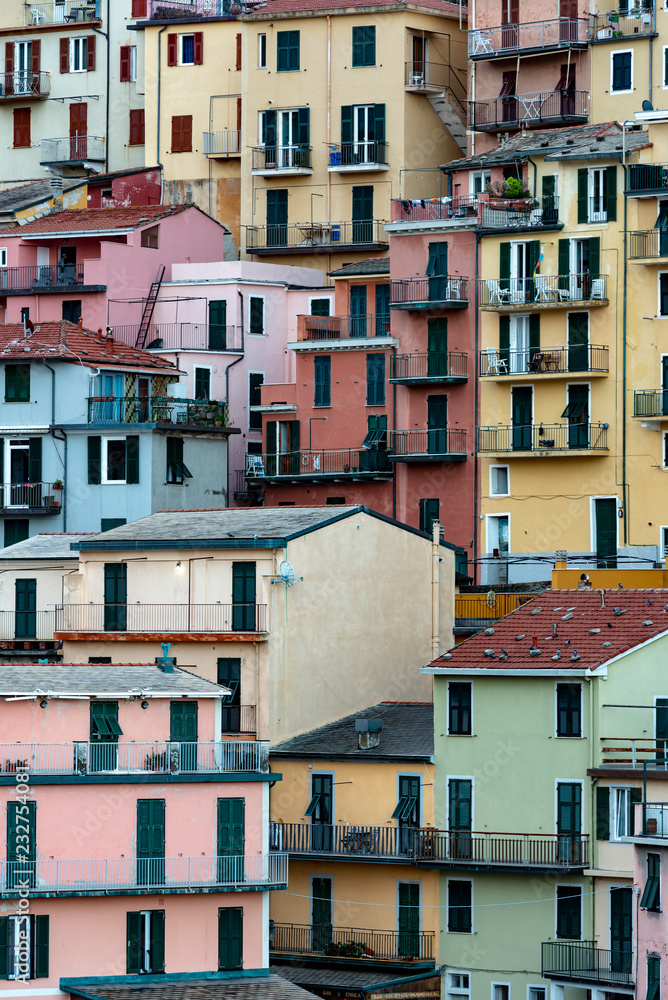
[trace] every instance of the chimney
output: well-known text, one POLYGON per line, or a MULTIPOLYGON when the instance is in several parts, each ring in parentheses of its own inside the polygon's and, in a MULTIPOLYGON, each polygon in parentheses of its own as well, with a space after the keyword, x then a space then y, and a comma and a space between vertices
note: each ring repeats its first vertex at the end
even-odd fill
POLYGON ((566 550, 560 549, 562 550, 556 550, 555 557, 556 555, 555 566, 556 569, 567 569, 567 561, 568 555, 566 550))
POLYGON ((174 672, 175 658, 163 656, 163 657, 156 658, 156 666, 161 670, 166 673, 170 673, 174 672))
POLYGON ((98 327, 96 338, 97 341, 102 342, 102 328, 98 327))
POLYGON ((77 327, 79 331, 82 331, 83 327, 83 323, 81 315, 78 320, 77 327))
POLYGON ((380 742, 380 734, 383 724, 381 719, 364 718, 366 719, 355 719, 355 730, 358 734, 358 746, 360 750, 365 750, 377 748, 380 742))
POLYGON ((114 344, 113 337, 107 337, 106 342, 106 351, 107 355, 112 355, 114 351, 114 344))

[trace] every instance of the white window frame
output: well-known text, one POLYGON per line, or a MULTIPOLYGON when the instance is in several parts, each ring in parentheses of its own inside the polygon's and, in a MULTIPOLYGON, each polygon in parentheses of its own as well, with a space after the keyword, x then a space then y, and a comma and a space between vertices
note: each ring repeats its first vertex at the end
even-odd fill
POLYGON ((661 311, 661 275, 668 275, 668 271, 657 271, 657 318, 668 318, 668 313, 664 314, 661 311))
POLYGON ((195 41, 194 42, 195 32, 185 32, 183 33, 179 33, 178 38, 178 66, 195 66, 195 55, 194 51, 195 41), (193 62, 183 62, 183 43, 185 38, 193 38, 193 62))
POLYGON ((100 483, 103 485, 127 485, 127 435, 110 435, 101 437, 101 456, 100 483), (121 480, 119 479, 107 479, 108 461, 108 443, 111 441, 124 441, 126 449, 126 478, 121 480))
POLYGON ((490 996, 491 1000, 495 1000, 495 987, 507 987, 507 1000, 511 1000, 511 982, 491 981, 491 989, 490 996))
POLYGON ((251 293, 248 297, 248 327, 247 332, 248 336, 253 336, 262 337, 266 336, 266 295, 251 293), (260 299, 262 302, 262 333, 251 333, 250 327, 251 323, 251 299, 260 299))
POLYGON ((633 814, 633 803, 631 800, 631 789, 635 786, 617 785, 609 785, 609 842, 623 843, 631 834, 631 830, 633 814), (617 836, 617 823, 618 815, 616 794, 611 793, 625 792, 628 799, 627 820, 626 824, 627 828, 627 832, 621 837, 617 836))
POLYGON ((137 46, 133 44, 130 48, 130 82, 137 82, 137 46))
POLYGON ((571 681, 567 678, 561 678, 555 681, 554 694, 554 708, 555 716, 554 735, 555 739, 563 740, 568 739, 584 739, 584 709, 583 684, 576 680, 571 681), (579 736, 561 736, 558 732, 558 685, 565 684, 569 686, 579 686, 580 690, 580 721, 581 731, 579 736))
MULTIPOLYGON (((590 551, 595 553, 596 549, 596 501, 604 499, 613 499, 616 501, 618 514, 621 507, 620 499, 617 495, 596 495, 590 496, 590 551)), ((619 548, 619 515, 617 521, 617 533, 616 544, 618 550, 619 548)))
POLYGON ((596 166, 588 168, 587 185, 587 218, 588 224, 601 223, 607 222, 606 183, 606 176, 607 167, 596 166), (602 207, 597 211, 593 210, 594 196, 594 178, 600 174, 600 195, 602 207))
POLYGON ((74 36, 70 37, 69 56, 69 73, 83 73, 87 72, 87 36, 74 36), (80 68, 76 70, 75 64, 78 53, 80 68))
POLYGON ((31 980, 35 978, 33 937, 34 919, 29 913, 21 915, 10 915, 10 940, 14 938, 13 946, 10 945, 8 952, 8 980, 26 979, 31 980), (27 949, 20 949, 20 937, 17 930, 23 926, 27 928, 25 940, 27 949), (28 959, 26 976, 25 963, 21 964, 21 951, 27 951, 28 959))
POLYGON ((455 1000, 455 998, 462 998, 462 1000, 470 1000, 471 996, 471 973, 463 970, 450 969, 446 969, 445 974, 445 994, 446 1000, 455 1000), (468 988, 452 986, 450 976, 462 976, 464 975, 468 976, 468 988))
POLYGON ((193 380, 193 400, 195 400, 196 378, 196 372, 199 370, 204 370, 209 372, 209 393, 207 397, 210 401, 212 394, 212 380, 213 370, 212 366, 201 364, 195 364, 193 368, 192 376, 193 380))
POLYGON ((493 520, 497 520, 496 531, 496 537, 498 541, 498 518, 506 518, 508 521, 508 556, 511 552, 511 516, 510 512, 498 512, 500 513, 488 514, 485 515, 485 554, 492 555, 494 548, 498 548, 498 545, 492 545, 490 540, 491 536, 490 528, 493 520))
POLYGON ((7 267, 7 246, 3 247, 0 247, 0 267, 7 267))
POLYGON ((527 984, 527 1000, 534 1000, 531 991, 534 990, 538 990, 542 992, 542 1000, 548 1000, 547 991, 547 987, 543 985, 539 984, 527 984))
POLYGON ((329 300, 330 308, 330 312, 329 314, 330 318, 333 314, 332 312, 334 301, 332 296, 325 294, 320 295, 309 296, 309 315, 311 315, 311 310, 313 301, 319 301, 325 299, 329 300))
POLYGON ((263 69, 267 69, 267 37, 266 33, 258 33, 257 40, 258 38, 258 68, 263 69))
POLYGON ((631 93, 633 92, 634 72, 634 52, 633 48, 628 48, 611 51, 610 56, 610 96, 614 96, 631 93), (625 90, 613 90, 613 77, 614 57, 617 55, 624 55, 629 53, 631 56, 631 85, 629 89, 625 90))
POLYGON ((463 737, 469 740, 473 735, 473 682, 465 679, 458 681, 448 680, 447 685, 446 723, 447 735, 455 737, 463 737), (469 734, 451 733, 449 728, 450 716, 450 683, 469 683, 471 693, 470 702, 470 723, 471 733, 469 734))
POLYGON ((481 184, 480 193, 484 193, 487 183, 491 183, 491 170, 486 170, 471 171, 469 173, 469 193, 470 197, 475 197, 479 193, 475 191, 476 180, 479 179, 481 184))
POLYGON ((473 878, 464 878, 460 876, 454 876, 446 878, 446 904, 445 923, 446 933, 450 934, 454 933, 471 934, 475 934, 474 915, 474 882, 473 878), (449 887, 451 882, 468 882, 471 886, 471 902, 470 906, 471 912, 471 927, 470 931, 449 931, 449 887))
POLYGON ((507 464, 491 464, 489 467, 489 497, 505 497, 510 496, 510 476, 509 471, 511 467, 507 464), (507 484, 508 489, 504 492, 498 492, 493 489, 494 479, 494 470, 504 469, 506 470, 507 484))
POLYGON ((668 533, 668 525, 660 525, 660 530, 659 551, 661 560, 665 561, 668 550, 668 544, 666 544, 668 537, 665 533, 668 533))
POLYGON ((555 893, 554 902, 555 906, 554 913, 554 929, 555 927, 554 938, 555 941, 581 941, 584 929, 583 924, 583 909, 584 893, 582 884, 570 883, 555 883, 555 893), (580 938, 561 938, 557 936, 558 920, 558 888, 576 888, 580 890, 580 938))

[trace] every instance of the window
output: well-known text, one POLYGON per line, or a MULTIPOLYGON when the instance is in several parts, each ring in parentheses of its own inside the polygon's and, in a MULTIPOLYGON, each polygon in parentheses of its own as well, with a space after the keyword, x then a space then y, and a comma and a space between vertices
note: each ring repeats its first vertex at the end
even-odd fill
POLYGON ((182 116, 172 116, 172 122, 171 151, 174 153, 179 152, 192 151, 192 115, 186 115, 182 116))
POLYGON ((62 319, 71 323, 77 324, 82 315, 82 300, 64 300, 62 303, 62 319))
POLYGON ((448 682, 448 735, 471 735, 471 704, 472 686, 470 682, 448 682))
POLYGON ((610 787, 609 792, 610 827, 609 831, 611 840, 619 840, 630 836, 633 830, 632 815, 632 788, 610 787))
POLYGON ((194 398, 197 400, 209 400, 211 397, 211 369, 203 367, 195 367, 194 372, 194 398))
POLYGON ((101 532, 109 531, 117 527, 124 526, 127 522, 126 518, 101 518, 101 532))
POLYGON ((611 93, 620 93, 633 91, 633 50, 627 50, 611 53, 611 80, 610 89, 611 93))
POLYGON ((385 451, 387 447, 387 415, 369 415, 367 419, 367 433, 361 446, 365 449, 380 451, 385 451))
POLYGON ((186 478, 192 478, 192 475, 184 463, 184 441, 182 437, 168 437, 166 451, 166 482, 172 484, 183 484, 186 478))
POLYGON ((326 498, 326 505, 345 505, 347 499, 343 496, 331 496, 326 498))
POLYGON ((659 315, 664 316, 668 316, 668 272, 659 272, 659 315))
POLYGON ((74 37, 69 39, 70 46, 69 65, 69 73, 83 72, 87 72, 88 54, 88 37, 74 37))
POLYGON ((12 519, 5 520, 4 529, 4 546, 6 547, 15 544, 28 538, 29 536, 29 518, 12 519))
POLYGON ((527 1000, 547 1000, 546 987, 528 985, 527 990, 527 1000))
POLYGON ((264 373, 249 372, 249 411, 248 426, 250 430, 262 430, 262 416, 261 412, 254 412, 252 408, 261 405, 261 387, 264 383, 264 373))
POLYGON ((381 406, 385 404, 385 354, 367 354, 366 359, 366 377, 367 381, 366 392, 366 405, 375 406, 381 406))
POLYGON ((491 171, 487 170, 480 171, 471 171, 469 174, 469 192, 471 196, 476 196, 481 193, 484 193, 488 184, 491 184, 491 171))
POLYGON ((419 500, 419 522, 420 530, 432 535, 434 522, 439 518, 439 498, 430 498, 419 500))
POLYGON ((25 402, 30 400, 30 365, 6 365, 5 370, 5 402, 25 402))
POLYGON ((647 953, 647 985, 646 1000, 660 1000, 661 966, 661 960, 660 955, 653 953, 647 953))
POLYGON ((504 983, 491 983, 491 1000, 510 1000, 510 984, 504 983))
POLYGON ((125 438, 103 438, 99 436, 89 436, 88 441, 88 484, 134 484, 139 482, 139 436, 132 435, 125 438))
POLYGON ((127 974, 154 974, 164 972, 164 948, 165 910, 150 910, 127 912, 127 974))
POLYGON ((129 145, 136 145, 143 146, 145 143, 145 113, 144 109, 136 109, 129 112, 130 129, 129 136, 129 145))
POLYGON ((556 736, 561 737, 582 737, 582 686, 578 684, 564 684, 556 684, 557 718, 556 723, 556 736))
POLYGON ((49 974, 49 915, 25 915, 0 917, 0 979, 25 979, 46 978, 49 974))
POLYGON ((156 225, 143 230, 141 232, 140 242, 142 247, 155 249, 159 249, 159 225, 156 225))
POLYGON ((300 70, 300 31, 279 31, 277 34, 277 72, 294 71, 300 70))
POLYGON ((509 466, 492 465, 490 468, 490 496, 509 496, 509 466))
POLYGON ((663 85, 664 89, 668 88, 668 46, 663 46, 663 85))
POLYGON ((445 975, 446 979, 446 1000, 460 1000, 460 998, 466 998, 470 1000, 471 995, 470 978, 470 974, 465 972, 458 972, 446 971, 445 975))
POLYGON ((242 69, 242 34, 237 32, 236 37, 235 67, 238 72, 242 69))
POLYGON ((250 296, 249 301, 249 334, 263 335, 265 332, 264 313, 265 301, 263 297, 255 296, 250 296))
POLYGON ((640 907, 653 912, 661 912, 660 887, 660 854, 647 854, 647 878, 640 904, 640 907))
POLYGON ((328 356, 316 356, 314 359, 314 406, 319 407, 331 406, 331 358, 328 356))
POLYGON ((145 18, 147 14, 147 0, 132 0, 131 16, 134 17, 145 18))
POLYGON ((316 298, 310 300, 310 315, 315 316, 331 316, 331 299, 327 298, 314 299, 316 298))
POLYGON ((399 776, 399 791, 398 802, 390 818, 398 820, 400 824, 409 825, 415 827, 419 826, 421 809, 421 796, 420 792, 421 786, 420 778, 411 775, 399 776))
POLYGON ((245 727, 242 723, 241 715, 242 711, 240 701, 240 678, 241 662, 240 658, 218 658, 217 663, 217 683, 230 689, 230 695, 225 696, 222 700, 221 733, 243 732, 245 727))
POLYGON ((31 147, 31 108, 16 108, 13 112, 13 144, 14 148, 31 147))
POLYGON ((447 886, 447 915, 449 932, 472 933, 472 882, 468 880, 448 879, 447 886))
POLYGON ((243 969, 243 907, 225 907, 218 910, 218 971, 243 969))
POLYGON ((266 33, 258 33, 258 68, 266 68, 267 64, 267 38, 266 33))
POLYGON ((130 46, 130 82, 137 82, 137 45, 133 46, 130 46))
POLYGON ((353 67, 364 67, 375 66, 376 62, 376 49, 375 26, 357 26, 352 28, 352 46, 353 50, 352 61, 353 67))
POLYGON ((195 34, 181 34, 179 37, 179 65, 195 65, 195 34))
POLYGON ((7 247, 0 247, 0 267, 7 267, 7 247))
POLYGON ((582 916, 581 918, 582 890, 581 886, 563 885, 556 888, 556 938, 580 940, 581 936, 582 916))

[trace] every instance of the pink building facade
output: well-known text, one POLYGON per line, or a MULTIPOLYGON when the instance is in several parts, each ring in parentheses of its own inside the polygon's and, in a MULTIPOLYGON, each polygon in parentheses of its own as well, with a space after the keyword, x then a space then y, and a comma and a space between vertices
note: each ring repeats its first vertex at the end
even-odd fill
POLYGON ((668 929, 665 918, 665 907, 668 900, 668 803, 648 803, 636 806, 635 827, 641 833, 634 838, 634 880, 638 906, 636 913, 636 961, 637 965, 636 996, 640 1000, 658 1000, 668 992, 668 929))

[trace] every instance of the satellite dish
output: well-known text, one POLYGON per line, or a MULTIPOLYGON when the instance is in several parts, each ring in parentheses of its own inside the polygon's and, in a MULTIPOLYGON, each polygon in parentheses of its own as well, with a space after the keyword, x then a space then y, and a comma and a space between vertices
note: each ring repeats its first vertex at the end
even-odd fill
POLYGON ((646 112, 650 112, 654 110, 653 106, 651 101, 645 99, 642 103, 642 110, 646 112))
POLYGON ((289 561, 282 561, 279 567, 279 572, 281 579, 286 585, 287 587, 291 587, 296 582, 296 577, 294 569, 289 561))

